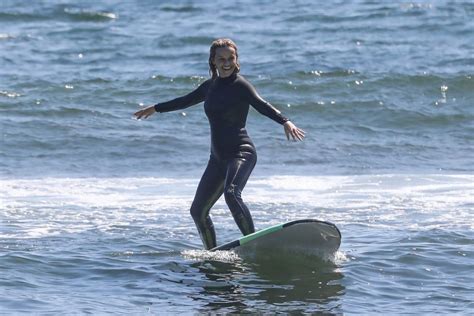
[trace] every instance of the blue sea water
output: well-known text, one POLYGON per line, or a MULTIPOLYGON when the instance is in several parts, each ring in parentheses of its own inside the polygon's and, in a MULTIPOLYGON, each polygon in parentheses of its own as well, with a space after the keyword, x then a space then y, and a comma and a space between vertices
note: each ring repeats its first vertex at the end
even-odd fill
MULTIPOLYGON (((474 78, 474 4, 470 1, 393 2, 364 0, 320 2, 307 1, 80 1, 22 1, 0 0, 0 314, 274 313, 379 314, 474 314, 474 78), (238 45, 242 73, 262 95, 308 133, 304 143, 287 142, 281 126, 252 110, 247 125, 260 159, 243 194, 258 228, 300 218, 315 218, 334 222, 344 235, 340 250, 329 263, 317 261, 303 268, 284 257, 276 266, 246 261, 231 253, 213 255, 204 251, 188 210, 209 154, 209 127, 201 104, 179 112, 155 115, 145 121, 132 120, 132 114, 141 106, 171 99, 189 92, 208 77, 208 52, 211 41, 220 37, 231 37, 238 45)), ((241 236, 223 200, 211 210, 220 244, 241 236)))

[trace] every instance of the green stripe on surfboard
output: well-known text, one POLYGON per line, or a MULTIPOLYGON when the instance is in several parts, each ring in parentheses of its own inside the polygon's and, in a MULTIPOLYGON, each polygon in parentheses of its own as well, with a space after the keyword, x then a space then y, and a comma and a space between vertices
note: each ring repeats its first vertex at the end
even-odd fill
POLYGON ((284 224, 278 224, 259 231, 253 233, 245 236, 239 239, 240 246, 241 245, 243 245, 249 242, 250 241, 263 236, 282 229, 284 224))

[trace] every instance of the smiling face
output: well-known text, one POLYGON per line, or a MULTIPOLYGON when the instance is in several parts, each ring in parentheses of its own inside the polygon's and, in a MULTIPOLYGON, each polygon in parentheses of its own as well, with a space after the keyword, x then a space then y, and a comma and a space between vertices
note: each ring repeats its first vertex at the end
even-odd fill
POLYGON ((217 69, 219 77, 223 78, 228 77, 233 74, 237 66, 237 58, 236 51, 231 47, 225 46, 227 47, 220 47, 216 49, 216 53, 213 62, 217 69))

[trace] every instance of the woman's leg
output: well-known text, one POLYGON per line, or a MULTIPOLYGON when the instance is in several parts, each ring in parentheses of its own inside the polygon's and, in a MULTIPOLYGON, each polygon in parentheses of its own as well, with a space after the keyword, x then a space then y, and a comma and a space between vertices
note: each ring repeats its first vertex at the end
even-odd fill
POLYGON ((244 188, 249 177, 256 163, 256 154, 251 152, 240 153, 242 157, 230 159, 227 164, 227 170, 224 189, 224 194, 226 202, 239 228, 244 235, 247 235, 254 232, 255 230, 251 215, 247 207, 244 203, 241 197, 241 193, 244 188))
POLYGON ((223 193, 225 174, 222 166, 218 162, 217 160, 211 157, 198 186, 190 211, 192 217, 196 225, 204 246, 207 250, 216 247, 216 237, 214 227, 209 213, 211 208, 223 193))

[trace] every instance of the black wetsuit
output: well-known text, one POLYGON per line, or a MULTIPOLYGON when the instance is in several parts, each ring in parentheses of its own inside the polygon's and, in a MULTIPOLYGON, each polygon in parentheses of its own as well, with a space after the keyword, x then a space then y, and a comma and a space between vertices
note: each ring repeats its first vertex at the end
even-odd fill
POLYGON ((201 84, 197 89, 186 95, 167 102, 155 104, 156 112, 167 112, 186 108, 190 106, 204 101, 205 112, 209 120, 211 132, 211 155, 206 169, 199 184, 191 208, 191 214, 196 224, 204 245, 208 249, 216 247, 216 239, 213 224, 209 215, 210 209, 223 193, 227 204, 239 228, 244 235, 254 232, 254 226, 250 212, 242 200, 241 193, 255 165, 257 158, 255 147, 247 133, 245 127, 250 103, 258 112, 283 125, 288 119, 281 115, 279 111, 259 96, 253 86, 243 77, 235 73, 229 77, 223 78, 210 79, 201 84))

